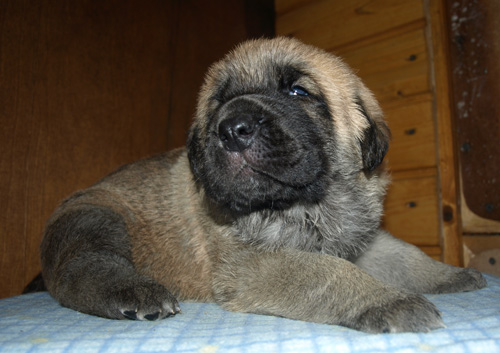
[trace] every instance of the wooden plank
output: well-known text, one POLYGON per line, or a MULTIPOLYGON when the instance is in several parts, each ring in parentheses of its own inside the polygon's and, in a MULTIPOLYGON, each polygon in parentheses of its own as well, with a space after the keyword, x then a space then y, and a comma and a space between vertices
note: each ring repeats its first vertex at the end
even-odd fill
POLYGON ((375 43, 389 40, 392 38, 397 37, 401 35, 419 30, 421 30, 426 27, 426 22, 424 18, 422 18, 412 22, 406 23, 396 27, 392 28, 388 31, 377 33, 367 33, 365 37, 359 39, 353 42, 345 43, 342 44, 329 49, 330 51, 339 53, 342 52, 347 52, 375 43))
POLYGON ((236 45, 250 37, 272 36, 274 26, 273 17, 268 15, 268 10, 272 15, 272 5, 268 6, 268 0, 254 2, 232 1, 229 7, 226 0, 219 0, 203 1, 185 0, 171 2, 179 5, 177 12, 173 15, 178 24, 173 34, 175 43, 171 49, 173 56, 173 67, 170 84, 172 88, 169 104, 169 113, 167 148, 171 149, 185 145, 188 130, 195 112, 197 98, 199 90, 209 66, 221 58, 236 45), (212 17, 216 15, 218 20, 214 21, 212 17))
POLYGON ((430 91, 428 74, 429 70, 426 44, 424 30, 420 29, 389 38, 383 41, 379 41, 360 47, 346 51, 342 50, 336 51, 356 72, 373 92, 381 103, 394 100, 400 100, 430 91))
POLYGON ((432 91, 427 92, 406 97, 400 100, 384 101, 381 105, 384 111, 397 108, 403 106, 409 105, 416 104, 426 101, 434 101, 434 95, 432 91))
POLYGON ((302 6, 306 5, 306 6, 311 4, 311 3, 315 1, 317 2, 321 0, 275 0, 274 2, 275 12, 277 15, 281 15, 287 12, 298 9, 302 6))
POLYGON ((424 29, 423 27, 414 31, 406 33, 380 41, 368 44, 355 49, 343 48, 334 51, 341 56, 357 73, 360 77, 364 78, 372 74, 383 72, 388 72, 401 69, 406 69, 413 66, 418 63, 422 63, 427 69, 428 65, 427 52, 424 29))
POLYGON ((368 2, 364 0, 332 0, 328 1, 316 1, 282 14, 278 14, 276 21, 276 34, 290 35, 325 49, 329 49, 342 46, 359 40, 367 36, 375 35, 424 18, 424 14, 421 0, 374 0, 368 2))
POLYGON ((477 254, 483 251, 498 248, 500 249, 500 236, 496 235, 464 235, 463 238, 464 245, 474 254, 477 254))
POLYGON ((96 2, 69 2, 64 4, 50 1, 0 1, 0 100, 0 132, 0 202, 2 209, 0 220, 0 297, 20 294, 23 287, 40 270, 39 247, 44 223, 61 199, 80 188, 88 186, 120 165, 163 150, 166 146, 165 132, 168 111, 164 99, 169 95, 168 82, 169 59, 168 50, 169 34, 165 25, 170 18, 169 6, 160 2, 138 6, 122 1, 96 2))
POLYGON ((420 246, 419 248, 427 254, 431 256, 439 256, 442 254, 442 250, 441 247, 437 246, 420 246))
POLYGON ((393 181, 399 180, 410 179, 429 177, 437 177, 438 174, 437 167, 431 167, 429 168, 423 168, 407 170, 395 171, 391 171, 391 176, 393 181))
POLYGON ((406 68, 387 72, 374 74, 369 76, 364 79, 365 84, 372 90, 381 104, 394 100, 399 100, 426 93, 428 89, 428 76, 423 65, 417 65, 406 68))
POLYGON ((169 117, 167 133, 167 149, 177 148, 185 145, 188 131, 195 113, 197 96, 205 74, 209 66, 216 61, 222 58, 236 43, 245 39, 246 29, 243 19, 244 7, 242 1, 233 1, 231 6, 223 6, 223 0, 214 1, 180 1, 178 10, 175 16, 178 23, 174 37, 175 44, 172 48, 174 69, 171 78, 172 93, 169 98, 169 117), (216 8, 221 21, 212 21, 210 26, 207 26, 206 15, 216 8), (225 39, 221 42, 220 37, 223 32, 225 39), (226 30, 231 27, 231 31, 226 30))
MULTIPOLYGON (((469 211, 468 215, 474 214, 479 216, 472 221, 478 226, 482 220, 490 220, 489 225, 496 221, 500 230, 500 156, 498 145, 500 135, 500 0, 455 0, 447 2, 447 16, 451 19, 449 36, 451 66, 449 71, 452 79, 451 92, 453 99, 457 141, 462 193, 469 211)), ((462 211, 465 226, 465 215, 462 211)))
POLYGON ((429 256, 434 259, 438 261, 441 261, 442 254, 442 250, 441 247, 437 246, 419 246, 420 250, 421 250, 429 256))
POLYGON ((456 148, 455 133, 451 110, 451 92, 449 84, 450 79, 448 71, 449 67, 449 45, 446 24, 445 0, 424 0, 427 15, 429 24, 428 33, 431 57, 431 80, 435 97, 435 111, 438 145, 439 187, 441 198, 441 206, 440 218, 443 252, 443 262, 459 266, 463 264, 463 254, 461 220, 458 203, 459 196, 458 187, 457 157, 454 152, 456 148))
POLYGON ((409 169, 426 168, 436 166, 436 148, 434 122, 432 100, 386 110, 386 116, 392 135, 392 139, 387 157, 390 169, 394 171, 409 169))
POLYGON ((495 249, 500 249, 500 235, 486 235, 463 235, 464 253, 464 265, 468 266, 471 259, 477 255, 484 251, 495 249))
POLYGON ((385 203, 385 215, 383 223, 383 227, 397 237, 416 245, 433 246, 440 246, 439 231, 438 208, 438 200, 436 192, 436 177, 421 177, 419 178, 413 178, 394 180, 389 189, 385 203))
POLYGON ((462 189, 460 192, 461 202, 461 216, 463 228, 463 233, 466 234, 482 233, 487 234, 500 234, 500 222, 484 218, 479 216, 470 210, 464 197, 462 189))

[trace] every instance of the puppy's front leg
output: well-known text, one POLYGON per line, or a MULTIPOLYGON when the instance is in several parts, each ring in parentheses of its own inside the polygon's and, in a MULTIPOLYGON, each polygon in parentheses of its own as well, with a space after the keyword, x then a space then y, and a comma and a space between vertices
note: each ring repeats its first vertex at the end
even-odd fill
POLYGON ((448 293, 474 290, 486 287, 486 281, 478 271, 468 268, 461 268, 441 263, 432 259, 415 246, 402 241, 381 230, 367 251, 356 260, 355 264, 376 278, 390 285, 416 293, 448 293))
POLYGON ((109 207, 80 203, 76 197, 69 200, 54 215, 49 222, 41 246, 43 277, 49 291, 62 305, 86 313, 114 319, 127 319, 154 320, 175 314, 179 311, 176 298, 164 287, 152 279, 140 274, 133 265, 129 229, 124 216, 127 212, 119 213, 109 207))
POLYGON ((403 292, 386 285, 370 276, 348 261, 331 256, 290 250, 271 252, 260 252, 246 248, 222 257, 214 282, 214 292, 216 300, 225 308, 233 311, 259 313, 321 323, 337 324, 369 332, 384 332, 427 331, 444 326, 439 313, 435 306, 422 296, 403 292))

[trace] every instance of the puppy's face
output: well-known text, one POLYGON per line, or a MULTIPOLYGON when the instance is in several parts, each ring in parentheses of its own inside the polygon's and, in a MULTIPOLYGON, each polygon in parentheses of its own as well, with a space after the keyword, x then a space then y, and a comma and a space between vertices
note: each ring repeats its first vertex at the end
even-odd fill
POLYGON ((211 68, 200 95, 197 116, 190 133, 188 144, 189 157, 195 178, 200 182, 208 196, 220 205, 238 213, 248 213, 263 209, 284 209, 296 203, 313 203, 321 201, 339 170, 346 147, 353 149, 360 156, 350 161, 349 165, 363 167, 362 146, 363 134, 371 125, 360 99, 357 103, 353 94, 349 98, 349 87, 338 80, 338 76, 350 76, 350 72, 339 62, 333 60, 331 56, 293 40, 281 38, 276 40, 263 40, 245 43, 211 68), (359 121, 345 123, 345 114, 354 114, 359 121), (349 124, 353 129, 351 134, 335 129, 346 129, 349 124), (336 76, 333 80, 324 75, 336 76), (326 67, 332 72, 324 73, 326 67))

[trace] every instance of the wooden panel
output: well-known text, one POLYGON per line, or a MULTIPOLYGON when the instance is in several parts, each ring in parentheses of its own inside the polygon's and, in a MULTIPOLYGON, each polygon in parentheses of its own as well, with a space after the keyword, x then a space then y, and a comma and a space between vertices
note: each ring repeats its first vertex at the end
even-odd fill
POLYGON ((463 238, 464 244, 473 254, 477 254, 484 251, 496 248, 500 249, 500 236, 476 235, 471 235, 469 236, 464 236, 463 238))
POLYGON ((359 0, 330 0, 328 1, 315 1, 291 10, 278 16, 276 20, 276 33, 284 35, 290 35, 325 49, 330 49, 342 46, 368 36, 375 36, 381 33, 409 23, 423 19, 424 15, 421 0, 375 0, 371 1, 359 0))
POLYGON ((463 228, 463 234, 477 234, 479 233, 500 235, 500 222, 489 219, 483 218, 472 212, 469 208, 467 202, 464 198, 463 192, 461 192, 461 217, 463 228))
POLYGON ((387 157, 389 164, 391 170, 395 171, 407 169, 425 168, 433 166, 436 166, 436 150, 435 135, 432 102, 427 100, 407 105, 403 105, 393 108, 385 110, 386 117, 392 134, 392 139, 387 157))
POLYGON ((419 246, 420 250, 421 250, 425 253, 432 258, 436 260, 441 261, 442 255, 442 251, 441 247, 437 246, 419 246))
POLYGON ((469 266, 470 261, 476 256, 483 252, 492 250, 496 249, 500 249, 500 236, 494 235, 475 234, 473 235, 463 235, 464 259, 464 266, 469 266))
POLYGON ((396 236, 415 245, 423 245, 427 246, 432 245, 439 246, 439 238, 438 203, 436 192, 436 178, 432 176, 413 178, 397 179, 397 175, 394 175, 394 180, 390 187, 385 204, 385 214, 383 227, 396 236))
POLYGON ((310 3, 314 1, 308 0, 275 0, 275 10, 276 14, 281 15, 286 12, 290 11, 304 5, 310 4, 310 3))
MULTIPOLYGON (((498 145, 500 138, 500 29, 500 2, 496 0, 484 0, 472 1, 458 0, 448 5, 448 13, 451 20, 450 42, 452 70, 452 87, 457 127, 457 141, 459 149, 460 166, 463 194, 470 212, 477 215, 477 219, 473 220, 474 224, 479 224, 485 219, 497 222, 495 231, 500 233, 500 156, 498 145)), ((474 232, 478 229, 470 228, 464 224, 466 232, 474 232)))
POLYGON ((350 50, 342 50, 336 51, 357 73, 374 93, 382 104, 387 101, 404 99, 408 97, 430 91, 428 59, 426 47, 424 31, 420 29, 366 45, 350 50))
POLYGON ((455 153, 456 143, 454 139, 455 131, 451 111, 451 94, 449 70, 449 51, 444 4, 445 0, 426 1, 428 7, 429 21, 428 29, 431 40, 430 46, 432 51, 432 78, 433 92, 435 96, 435 111, 437 132, 438 150, 439 188, 441 203, 440 215, 443 252, 443 261, 448 264, 457 265, 463 265, 463 254, 461 222, 458 201, 459 196, 458 187, 457 157, 455 153))
POLYGON ((0 195, 2 208, 0 223, 0 297, 19 294, 23 287, 39 270, 39 244, 45 221, 61 199, 77 189, 87 186, 122 164, 165 149, 166 144, 165 134, 168 110, 164 102, 169 93, 167 89, 169 57, 166 44, 170 41, 164 23, 169 21, 169 7, 160 1, 133 7, 130 2, 114 1, 100 2, 0 1, 0 121, 2 128, 0 132, 0 195))
MULTIPOLYGON (((500 236, 492 235, 472 235, 463 237, 464 251, 464 265, 469 266, 470 261, 475 257, 483 252, 497 249, 500 249, 500 236)), ((482 268, 483 272, 486 268, 482 268)))
POLYGON ((272 1, 268 0, 242 1, 232 1, 230 6, 223 0, 200 1, 196 0, 184 0, 177 2, 179 6, 175 18, 178 23, 175 32, 175 46, 170 49, 174 57, 171 81, 172 91, 169 102, 170 120, 169 118, 167 149, 184 146, 187 136, 187 132, 194 114, 199 89, 209 65, 220 59, 231 49, 240 42, 253 37, 272 37, 274 33, 274 22, 272 1))

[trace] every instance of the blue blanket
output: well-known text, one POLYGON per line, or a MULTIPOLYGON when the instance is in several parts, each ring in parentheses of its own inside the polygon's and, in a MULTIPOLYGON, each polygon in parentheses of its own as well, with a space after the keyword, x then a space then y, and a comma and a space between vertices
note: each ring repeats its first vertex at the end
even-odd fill
POLYGON ((303 322, 274 317, 226 312, 214 304, 181 303, 182 313, 173 317, 156 322, 116 321, 86 315, 62 307, 46 293, 34 293, 0 300, 0 352, 199 352, 203 353, 226 352, 387 352, 500 352, 500 278, 487 275, 488 287, 475 292, 427 296, 441 311, 447 328, 436 330, 430 333, 410 334, 367 334, 342 327, 303 322))

